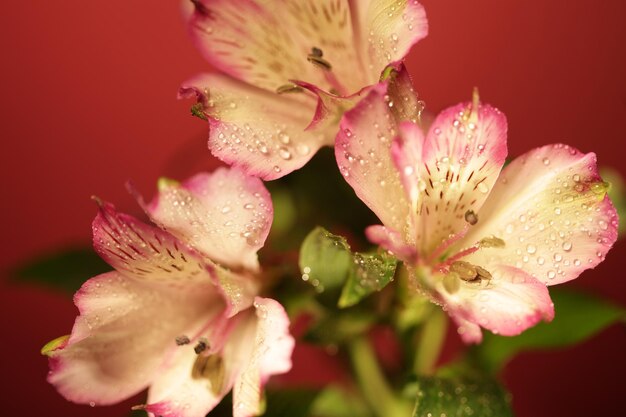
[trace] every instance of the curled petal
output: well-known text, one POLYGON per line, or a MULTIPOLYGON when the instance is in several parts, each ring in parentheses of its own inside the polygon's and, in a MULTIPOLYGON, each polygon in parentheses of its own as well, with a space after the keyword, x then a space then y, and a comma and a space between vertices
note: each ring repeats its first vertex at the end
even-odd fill
POLYGON ((101 203, 99 211, 92 224, 94 248, 101 257, 117 270, 126 276, 144 280, 166 280, 179 285, 185 285, 191 280, 209 281, 209 274, 204 263, 199 255, 194 251, 168 233, 156 227, 150 226, 129 215, 117 212, 113 205, 108 203, 101 203))
POLYGON ((163 183, 158 195, 146 208, 152 220, 181 240, 187 242, 208 258, 224 266, 237 269, 244 268, 253 271, 258 270, 257 250, 262 247, 267 236, 272 222, 273 210, 270 195, 258 178, 247 176, 239 170, 220 168, 210 174, 197 174, 181 184, 163 183))
MULTIPOLYGON (((289 320, 283 307, 275 300, 257 297, 254 304, 256 311, 256 325, 252 348, 245 357, 239 356, 243 366, 235 381, 233 390, 233 417, 250 417, 260 414, 261 391, 270 376, 284 373, 290 370, 292 365, 291 356, 295 343, 293 338, 289 333, 289 320)), ((233 343, 251 343, 248 339, 233 343)))
POLYGON ((386 84, 379 84, 357 105, 351 110, 344 114, 340 124, 340 130, 336 137, 335 154, 339 168, 346 181, 351 185, 357 195, 378 217, 386 227, 403 232, 407 226, 409 205, 405 196, 398 172, 392 162, 389 150, 391 142, 397 132, 396 122, 388 109, 388 104, 385 100, 386 84))
POLYGON ((549 145, 531 151, 519 157, 504 169, 490 197, 478 214, 479 222, 459 245, 466 245, 489 236, 494 236, 506 242, 504 248, 486 248, 475 253, 468 258, 471 262, 484 266, 494 263, 508 265, 523 269, 547 285, 553 285, 573 279, 586 269, 592 268, 602 261, 617 238, 617 215, 614 207, 606 195, 607 186, 598 175, 595 155, 582 153, 566 145, 549 145))
POLYGON ((93 278, 86 282, 76 294, 74 300, 80 312, 67 343, 48 353, 50 360, 50 371, 48 379, 64 397, 74 402, 104 405, 116 403, 132 396, 146 388, 159 371, 164 357, 176 347, 175 339, 182 335, 192 335, 223 311, 224 303, 211 282, 188 283, 182 287, 165 280, 137 280, 125 277, 117 272, 110 272, 93 278))
POLYGON ((305 131, 315 113, 315 99, 307 92, 278 94, 253 87, 219 74, 204 74, 187 81, 181 88, 178 96, 196 98, 209 120, 210 128, 208 145, 213 154, 227 163, 240 168, 249 174, 268 180, 279 178, 303 166, 321 146, 331 143, 332 138, 327 132, 316 130, 305 131))
POLYGON ((530 275, 519 269, 505 266, 493 266, 490 271, 492 277, 488 282, 474 283, 461 282, 458 288, 451 292, 443 286, 442 281, 436 285, 444 304, 455 321, 460 327, 460 334, 465 343, 479 343, 482 339, 475 326, 486 328, 497 334, 508 336, 517 335, 528 328, 533 326, 541 320, 551 321, 554 316, 554 308, 545 285, 530 275))

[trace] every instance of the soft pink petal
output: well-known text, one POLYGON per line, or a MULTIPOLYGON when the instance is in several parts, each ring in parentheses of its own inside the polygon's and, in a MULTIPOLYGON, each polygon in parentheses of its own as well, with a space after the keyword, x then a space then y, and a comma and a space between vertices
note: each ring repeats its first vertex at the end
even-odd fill
POLYGON ((278 94, 258 89, 219 74, 204 74, 187 81, 181 88, 179 95, 183 97, 194 97, 201 104, 210 124, 208 147, 214 155, 231 165, 239 167, 248 173, 269 180, 279 178, 303 166, 315 153, 320 147, 332 143, 332 133, 321 130, 305 131, 315 113, 315 98, 308 92, 278 94))
POLYGON ((204 173, 193 176, 180 185, 166 183, 161 189, 158 196, 146 207, 152 220, 181 240, 187 242, 210 259, 224 266, 232 268, 243 268, 253 271, 258 270, 257 250, 262 247, 270 229, 273 213, 271 198, 263 183, 257 178, 247 176, 238 169, 219 168, 210 174, 204 173))
POLYGON ((398 172, 392 162, 389 149, 392 140, 397 132, 396 122, 389 110, 388 104, 385 100, 386 84, 380 84, 373 89, 360 103, 351 110, 344 114, 340 124, 340 130, 336 137, 335 154, 339 168, 346 181, 350 184, 359 198, 376 214, 383 224, 389 228, 400 231, 405 230, 409 221, 409 205, 405 196, 398 172))
POLYGON ((444 110, 433 123, 420 149, 421 136, 417 129, 409 124, 400 131, 401 136, 394 146, 394 161, 400 172, 404 173, 403 178, 407 193, 418 215, 415 233, 419 252, 423 255, 429 254, 444 242, 449 236, 462 230, 467 223, 465 215, 470 210, 477 212, 487 197, 497 178, 506 156, 506 119, 502 113, 488 105, 476 103, 463 103, 444 110))
POLYGON ((73 402, 105 405, 122 401, 145 389, 159 371, 165 357, 176 348, 175 338, 182 335, 191 336, 224 310, 224 304, 211 281, 187 283, 183 288, 167 280, 139 280, 125 277, 117 272, 111 272, 89 279, 75 295, 75 302, 80 312, 68 343, 64 346, 49 353, 50 359, 50 370, 48 379, 62 395, 73 402))
POLYGON ((505 266, 492 266, 490 271, 493 276, 490 281, 477 284, 461 282, 459 290, 451 294, 444 288, 441 282, 436 286, 446 309, 463 329, 460 333, 465 342, 476 343, 481 340, 476 335, 476 328, 472 325, 478 325, 495 333, 507 336, 517 335, 542 320, 551 321, 554 315, 554 309, 546 285, 519 269, 505 266))
POLYGON ((395 256, 407 263, 412 263, 416 262, 416 252, 414 247, 406 244, 404 238, 399 232, 392 230, 380 225, 373 225, 366 228, 365 233, 367 237, 371 242, 380 246, 390 252, 395 256))
POLYGON ((457 326, 457 332, 461 338, 464 343, 469 344, 479 344, 482 340, 482 332, 480 326, 470 321, 469 321, 458 315, 451 315, 451 317, 457 326))
MULTIPOLYGON (((427 188, 422 167, 421 168, 424 142, 425 138, 419 126, 411 122, 402 122, 399 127, 399 135, 393 140, 390 151, 393 162, 400 175, 401 182, 411 207, 410 214, 415 217, 418 213, 419 205, 422 199, 421 195, 427 193, 427 188)), ((422 238, 418 230, 412 238, 422 238)))
POLYGON ((247 362, 243 367, 241 372, 235 381, 233 391, 233 417, 250 417, 260 414, 261 391, 270 376, 284 373, 290 370, 292 365, 291 356, 295 343, 289 332, 289 319, 284 309, 277 301, 267 298, 261 298, 257 297, 254 304, 256 311, 257 322, 254 343, 250 340, 242 340, 238 343, 253 343, 253 347, 246 358, 247 362))
POLYGON ((94 248, 101 257, 121 273, 126 276, 144 280, 166 280, 179 285, 186 285, 190 280, 197 281, 208 281, 208 272, 204 263, 199 255, 194 251, 168 233, 156 227, 150 226, 129 215, 117 212, 112 204, 102 202, 99 211, 92 224, 94 248))
POLYGON ((365 85, 365 77, 353 41, 354 32, 348 0, 320 0, 303 2, 296 0, 239 0, 198 0, 195 13, 189 17, 189 25, 193 39, 207 60, 214 66, 224 72, 247 83, 273 91, 291 79, 298 79, 313 83, 327 90, 331 88, 341 88, 351 93, 365 85), (306 60, 314 46, 323 50, 323 57, 332 67, 332 74, 340 83, 329 83, 326 72, 306 60))
POLYGON ((595 154, 585 154, 565 145, 549 145, 531 151, 515 160, 504 169, 490 197, 478 214, 480 221, 460 245, 467 245, 485 237, 493 235, 505 240, 505 248, 485 248, 468 257, 469 261, 484 266, 494 263, 509 265, 522 269, 548 285, 556 284, 576 278, 582 271, 594 267, 602 261, 617 238, 617 214, 606 194, 607 187, 598 175, 595 154))
POLYGON ((424 7, 415 0, 352 0, 353 12, 358 23, 360 29, 357 33, 357 43, 360 48, 368 74, 369 83, 373 84, 386 65, 404 58, 412 46, 428 34, 428 24, 424 7))

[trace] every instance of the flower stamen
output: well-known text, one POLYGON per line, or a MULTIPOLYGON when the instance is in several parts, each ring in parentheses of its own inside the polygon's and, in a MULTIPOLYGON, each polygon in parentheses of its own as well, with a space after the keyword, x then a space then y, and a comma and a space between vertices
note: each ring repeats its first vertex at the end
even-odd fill
POLYGON ((307 60, 311 63, 320 68, 327 71, 332 71, 332 66, 328 61, 323 58, 323 51, 316 47, 312 47, 311 52, 307 56, 307 60))
POLYGON ((175 340, 176 345, 179 346, 186 345, 190 343, 190 339, 189 337, 185 335, 183 335, 176 337, 175 340))
POLYGON ((206 338, 200 338, 198 342, 194 348, 195 353, 199 355, 201 353, 209 348, 209 346, 208 342, 206 338))

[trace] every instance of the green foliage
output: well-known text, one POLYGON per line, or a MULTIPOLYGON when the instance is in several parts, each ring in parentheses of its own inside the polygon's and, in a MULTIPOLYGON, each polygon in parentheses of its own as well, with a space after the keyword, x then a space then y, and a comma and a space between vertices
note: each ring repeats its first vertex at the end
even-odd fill
POLYGON ((371 311, 367 311, 355 309, 348 309, 330 314, 328 314, 316 323, 308 333, 306 337, 307 341, 314 342, 320 344, 341 343, 349 340, 356 336, 364 334, 376 321, 377 317, 371 311))
POLYGON ((367 254, 355 253, 353 256, 353 262, 349 272, 347 280, 340 297, 338 305, 343 308, 357 304, 360 300, 372 293, 380 290, 392 281, 394 276, 397 263, 396 259, 387 253, 367 254))
POLYGON ((552 323, 541 323, 534 327, 527 330, 517 337, 504 337, 485 332, 482 344, 473 349, 472 355, 479 365, 489 371, 495 372, 500 369, 519 352, 532 350, 563 347, 579 343, 592 336, 617 321, 625 321, 626 313, 624 309, 588 294, 557 289, 552 289, 551 294, 555 306, 556 314, 552 323))
POLYGON ((310 415, 317 417, 373 417, 370 411, 362 398, 356 392, 349 392, 343 388, 331 386, 320 393, 316 398, 312 405, 310 415))
POLYGON ((415 386, 416 404, 412 417, 429 417, 436 416, 457 417, 475 416, 486 417, 512 417, 512 412, 510 406, 510 396, 498 383, 490 379, 458 378, 420 377, 415 386))
POLYGON ((94 276, 113 269, 105 262, 90 248, 72 248, 53 253, 37 258, 17 267, 12 274, 13 279, 18 282, 29 283, 36 283, 71 293, 75 292, 86 280, 94 276))
POLYGON ((351 267, 352 255, 348 244, 345 238, 333 234, 318 226, 307 236, 301 246, 299 264, 304 278, 313 285, 322 289, 332 289, 341 286, 344 282, 351 267))
POLYGON ((316 227, 307 237, 301 246, 299 262, 303 279, 309 282, 321 292, 328 289, 334 289, 344 285, 337 306, 344 308, 352 306, 356 304, 368 295, 383 288, 393 280, 397 261, 394 257, 385 253, 364 254, 360 253, 352 253, 346 239, 340 236, 335 235, 320 227, 316 227))

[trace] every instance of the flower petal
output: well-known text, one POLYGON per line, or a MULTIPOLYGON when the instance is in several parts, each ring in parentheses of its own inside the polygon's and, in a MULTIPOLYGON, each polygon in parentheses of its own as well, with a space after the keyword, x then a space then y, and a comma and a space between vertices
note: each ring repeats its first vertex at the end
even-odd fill
POLYGON ((405 196, 398 172, 392 162, 389 149, 391 141, 396 134, 396 122, 389 110, 388 104, 385 100, 386 84, 379 84, 357 105, 351 110, 344 114, 340 124, 340 130, 336 137, 335 154, 339 168, 346 181, 351 185, 357 195, 378 217, 386 227, 399 231, 406 230, 408 219, 409 205, 405 196))
POLYGON ((467 245, 487 236, 495 236, 505 241, 505 248, 484 248, 468 257, 469 261, 487 268, 492 263, 503 264, 521 268, 547 285, 553 285, 573 279, 586 269, 592 268, 602 261, 617 238, 617 214, 606 194, 607 186, 598 175, 595 155, 582 153, 566 145, 549 145, 531 151, 516 159, 504 169, 490 197, 478 214, 479 222, 459 245, 467 245))
POLYGON ((354 63, 359 63, 358 54, 353 42, 354 31, 350 14, 350 6, 348 0, 320 0, 304 2, 295 0, 268 1, 250 0, 235 1, 229 0, 199 0, 194 2, 197 7, 189 19, 189 25, 193 39, 207 60, 214 66, 227 74, 253 85, 273 91, 291 79, 301 79, 327 89, 339 86, 328 82, 327 72, 331 72, 340 83, 341 88, 352 93, 365 84, 363 70, 354 71, 354 63), (330 66, 330 70, 319 68, 306 58, 312 53, 312 48, 321 48, 323 60, 330 66))
POLYGON ((94 248, 99 255, 113 267, 126 276, 144 280, 166 280, 184 285, 190 280, 208 280, 208 272, 201 256, 168 233, 156 227, 150 226, 129 215, 117 212, 113 205, 108 203, 100 203, 100 209, 92 224, 94 248))
POLYGON ((94 277, 86 282, 76 294, 74 300, 80 312, 67 344, 47 353, 50 358, 50 371, 47 380, 54 385, 62 395, 73 402, 105 405, 119 402, 145 389, 158 372, 167 353, 177 348, 175 341, 180 335, 192 335, 223 311, 224 304, 211 281, 188 283, 182 287, 165 280, 138 280, 127 278, 115 271, 94 277))
POLYGON ((364 58, 365 66, 368 70, 369 84, 375 83, 380 73, 389 63, 403 59, 415 43, 427 36, 428 32, 428 24, 424 7, 415 0, 367 0, 363 1, 352 1, 360 30, 357 36, 360 41, 361 54, 364 58))
POLYGON ((416 253, 415 248, 411 245, 407 245, 402 235, 398 232, 380 225, 373 225, 366 228, 365 233, 368 239, 373 243, 378 245, 392 253, 392 254, 405 262, 412 264, 416 261, 416 253))
POLYGON ((201 105, 210 123, 209 148, 214 155, 231 165, 239 167, 248 173, 269 180, 281 177, 303 166, 321 146, 331 143, 332 137, 328 132, 317 130, 305 131, 315 113, 315 99, 311 94, 304 92, 280 95, 258 89, 219 74, 202 74, 188 81, 182 86, 179 93, 179 97, 195 97, 201 105))
POLYGON ((462 103, 442 111, 434 121, 421 147, 422 136, 418 129, 407 123, 400 131, 400 136, 395 142, 393 148, 394 162, 400 172, 404 173, 403 179, 408 197, 418 216, 415 233, 419 252, 423 255, 430 254, 452 234, 457 233, 464 228, 468 211, 478 212, 496 180, 506 157, 506 119, 502 113, 488 105, 479 104, 476 95, 474 103, 462 103))
POLYGON ((219 354, 206 356, 197 354, 191 346, 181 346, 173 356, 169 359, 168 364, 156 377, 149 389, 147 405, 141 407, 153 415, 164 417, 202 417, 212 410, 230 390, 232 386, 232 378, 225 374, 223 359, 219 354))
POLYGON ((256 251, 262 247, 270 229, 273 213, 271 198, 263 183, 257 178, 248 176, 236 169, 219 168, 210 174, 206 173, 197 174, 180 185, 168 183, 162 184, 159 194, 146 208, 152 220, 181 240, 187 242, 210 259, 230 268, 243 268, 253 271, 259 270, 256 251))
POLYGON ((441 280, 436 286, 446 308, 460 327, 459 332, 465 343, 478 343, 483 337, 477 337, 476 324, 497 334, 508 336, 517 335, 528 328, 533 326, 541 320, 552 321, 554 314, 554 308, 546 286, 530 275, 519 269, 506 266, 495 266, 491 268, 492 279, 485 283, 473 283, 461 282, 458 290, 452 293, 445 289, 441 280))
MULTIPOLYGON (((260 414, 261 391, 270 376, 284 373, 290 370, 292 365, 291 356, 295 343, 293 338, 289 333, 289 319, 283 307, 275 300, 257 297, 254 304, 256 309, 257 324, 253 348, 246 357, 247 362, 243 367, 235 382, 233 390, 233 417, 250 417, 260 414)), ((244 340, 237 343, 246 343, 244 340)))

